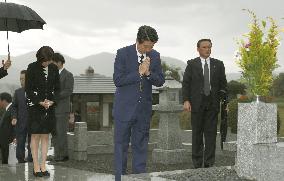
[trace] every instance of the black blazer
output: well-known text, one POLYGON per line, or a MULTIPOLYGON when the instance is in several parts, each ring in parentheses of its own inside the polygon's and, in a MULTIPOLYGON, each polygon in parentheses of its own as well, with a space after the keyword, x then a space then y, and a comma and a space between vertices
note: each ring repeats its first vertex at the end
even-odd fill
POLYGON ((12 106, 10 106, 7 111, 4 112, 2 117, 0 128, 0 143, 3 145, 7 145, 12 142, 15 137, 14 131, 13 128, 11 121, 12 121, 12 117, 11 110, 12 106))
POLYGON ((59 74, 57 66, 51 63, 48 67, 48 76, 47 83, 45 82, 46 80, 45 75, 43 71, 43 66, 38 62, 34 62, 30 64, 29 65, 27 71, 25 83, 25 89, 27 98, 27 102, 29 106, 34 106, 32 105, 40 106, 39 103, 40 102, 44 101, 46 99, 50 100, 56 103, 55 97, 59 94, 60 86, 59 78, 59 74))
POLYGON ((0 79, 6 76, 7 74, 8 76, 7 70, 3 70, 5 69, 2 67, 0 69, 0 79))
MULTIPOLYGON (((196 112, 199 111, 201 104, 201 100, 203 93, 203 86, 204 82, 203 71, 201 60, 198 56, 197 58, 190 60, 187 62, 187 66, 183 77, 182 88, 183 101, 188 101, 192 104, 191 105, 192 112, 196 112)), ((226 78, 224 65, 222 61, 212 58, 210 58, 210 80, 211 90, 212 104, 213 108, 217 111, 219 111, 220 99, 220 91, 222 91, 226 92, 227 90, 227 82, 226 78)))
POLYGON ((17 118, 16 131, 22 132, 26 130, 27 126, 28 113, 26 99, 25 90, 24 88, 20 88, 16 90, 15 91, 13 98, 13 105, 12 103, 13 112, 12 110, 13 118, 17 118))

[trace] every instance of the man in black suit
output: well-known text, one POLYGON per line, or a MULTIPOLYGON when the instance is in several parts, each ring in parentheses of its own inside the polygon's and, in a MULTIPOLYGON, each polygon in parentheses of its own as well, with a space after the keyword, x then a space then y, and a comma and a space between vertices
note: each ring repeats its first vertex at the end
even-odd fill
POLYGON ((221 92, 226 92, 227 88, 227 83, 224 65, 222 61, 210 57, 212 44, 211 39, 200 39, 197 44, 197 50, 200 56, 187 62, 187 66, 184 75, 182 85, 182 89, 184 105, 184 110, 191 113, 192 137, 192 159, 194 168, 201 168, 203 163, 205 168, 213 166, 215 159, 216 138, 217 130, 217 124, 220 101, 220 96, 221 92), (205 142, 205 148, 203 141, 203 135, 205 142))
POLYGON ((6 76, 7 74, 8 76, 7 69, 11 66, 11 62, 9 57, 7 61, 6 59, 5 63, 3 59, 2 62, 2 67, 0 69, 0 79, 6 76))
POLYGON ((31 136, 28 132, 27 126, 28 118, 28 113, 26 99, 25 86, 25 82, 26 70, 22 70, 20 74, 20 78, 21 88, 17 89, 14 94, 12 107, 13 109, 13 119, 17 120, 16 129, 16 137, 17 141, 16 156, 18 160, 19 163, 23 163, 26 162, 25 157, 25 147, 27 135, 28 135, 28 143, 27 147, 28 151, 28 156, 27 161, 31 162, 32 160, 30 145, 30 142, 31 136))
POLYGON ((66 161, 69 159, 68 155, 67 134, 69 121, 70 107, 71 109, 70 96, 71 96, 73 92, 74 82, 74 78, 72 73, 70 72, 65 68, 64 69, 65 60, 63 56, 59 53, 54 53, 53 60, 53 62, 57 67, 59 71, 60 79, 60 91, 58 95, 57 100, 58 100, 55 108, 56 124, 56 133, 57 134, 53 135, 54 139, 54 157, 55 161, 66 161))
POLYGON ((8 164, 9 149, 9 145, 13 140, 15 143, 13 128, 16 124, 16 123, 13 119, 12 121, 11 106, 12 98, 10 94, 8 93, 1 93, 0 96, 0 107, 5 109, 5 110, 0 121, 0 142, 2 157, 2 164, 8 164))

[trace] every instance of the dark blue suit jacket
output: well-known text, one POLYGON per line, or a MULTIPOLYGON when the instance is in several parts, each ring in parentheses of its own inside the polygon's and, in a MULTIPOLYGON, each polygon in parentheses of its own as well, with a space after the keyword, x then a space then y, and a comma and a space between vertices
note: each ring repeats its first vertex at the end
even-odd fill
POLYGON ((12 116, 17 119, 16 130, 17 132, 21 132, 26 131, 27 127, 27 123, 28 115, 26 99, 25 90, 24 88, 20 88, 16 90, 15 90, 12 107, 13 109, 12 116))
POLYGON ((152 85, 157 86, 157 87, 162 86, 165 81, 161 66, 160 54, 157 51, 153 50, 146 55, 151 58, 150 66, 150 70, 151 74, 148 78, 143 76, 142 82, 144 91, 140 92, 140 77, 138 69, 139 66, 137 53, 136 50, 136 44, 133 45, 129 46, 119 49, 116 56, 114 66, 114 71, 113 78, 116 88, 113 111, 113 116, 116 121, 129 121, 133 116, 135 110, 138 104, 141 104, 146 113, 147 114, 142 115, 146 121, 150 121, 151 114, 152 110, 152 85))

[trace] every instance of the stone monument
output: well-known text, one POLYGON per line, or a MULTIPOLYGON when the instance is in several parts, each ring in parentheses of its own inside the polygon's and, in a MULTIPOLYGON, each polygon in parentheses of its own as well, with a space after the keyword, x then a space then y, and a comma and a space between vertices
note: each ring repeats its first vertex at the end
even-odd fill
POLYGON ((284 180, 284 153, 283 155, 284 148, 283 144, 277 142, 277 108, 276 104, 267 103, 259 102, 253 102, 251 103, 239 103, 238 108, 238 123, 237 146, 236 169, 237 174, 241 177, 249 179, 264 180, 284 180))
POLYGON ((155 163, 170 164, 186 162, 188 161, 190 157, 188 152, 183 147, 181 139, 181 131, 179 121, 179 113, 183 110, 183 106, 179 102, 179 93, 181 89, 181 83, 175 80, 170 76, 170 72, 166 72, 166 78, 164 85, 158 89, 160 93, 159 94, 159 104, 153 106, 153 110, 155 110, 159 113, 160 117, 159 124, 158 139, 157 148, 153 150, 152 154, 153 162, 155 163))

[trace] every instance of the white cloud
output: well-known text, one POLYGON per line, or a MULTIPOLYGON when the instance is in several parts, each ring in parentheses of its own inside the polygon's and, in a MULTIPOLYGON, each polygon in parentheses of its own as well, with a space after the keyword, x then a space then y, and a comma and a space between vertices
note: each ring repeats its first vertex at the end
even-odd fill
MULTIPOLYGON (((268 1, 264 0, 240 0, 236 1, 230 0, 205 0, 201 1, 189 0, 178 0, 174 1, 156 0, 146 0, 142 1, 130 0, 86 0, 82 1, 56 0, 43 1, 33 0, 16 0, 12 2, 23 4, 28 6, 35 10, 47 23, 44 27, 45 31, 37 30, 30 30, 20 34, 10 33, 10 39, 11 49, 13 56, 31 51, 36 51, 41 45, 50 45, 56 50, 75 58, 79 58, 104 51, 114 53, 119 48, 135 42, 137 30, 139 26, 145 24, 150 25, 157 29, 160 39, 155 48, 164 56, 168 56, 180 59, 183 61, 193 58, 197 56, 196 47, 196 42, 201 38, 211 38, 213 42, 212 56, 223 60, 226 66, 227 72, 234 72, 239 71, 234 61, 234 52, 237 50, 236 39, 248 31, 247 25, 251 20, 248 14, 241 9, 246 8, 253 10, 261 19, 266 17, 271 16, 278 20, 281 27, 284 27, 284 20, 279 19, 283 16, 283 8, 284 2, 281 0, 268 1)), ((5 32, 0 32, 0 52, 6 52, 5 36, 5 32)), ((284 50, 279 48, 279 54, 280 64, 284 65, 284 50)))

